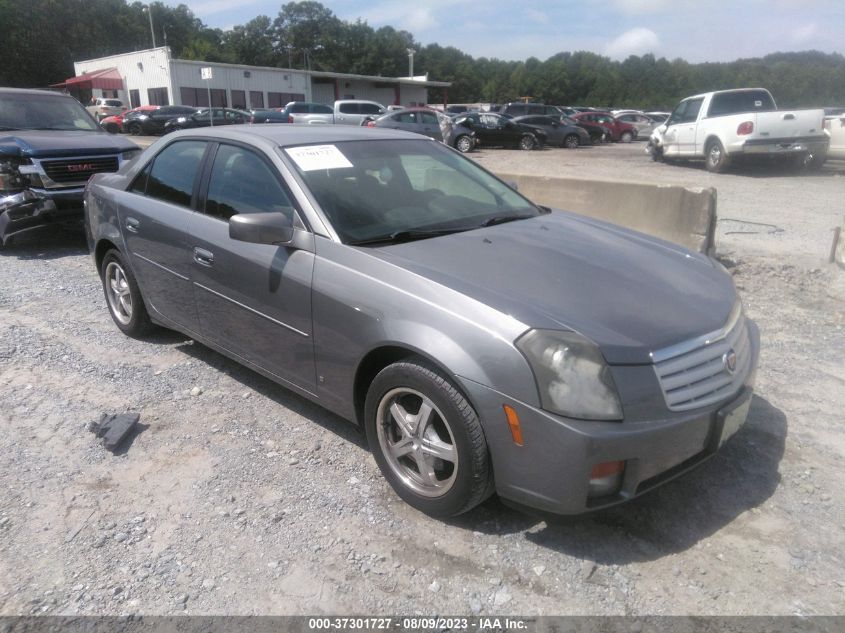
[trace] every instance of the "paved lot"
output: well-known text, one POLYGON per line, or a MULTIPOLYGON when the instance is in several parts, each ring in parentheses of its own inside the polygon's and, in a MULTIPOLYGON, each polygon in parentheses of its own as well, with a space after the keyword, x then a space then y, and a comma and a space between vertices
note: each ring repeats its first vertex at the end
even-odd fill
POLYGON ((434 521, 408 508, 384 483, 359 434, 347 423, 194 342, 164 330, 145 343, 125 338, 113 327, 82 236, 60 231, 47 232, 0 252, 0 429, 0 613, 147 613, 283 614, 319 612, 593 614, 843 614, 845 537, 842 412, 845 408, 845 323, 843 273, 825 264, 831 233, 845 211, 845 165, 830 165, 818 176, 758 169, 714 177, 699 167, 654 164, 634 145, 543 152, 483 151, 473 157, 492 170, 714 186, 719 190, 719 249, 764 337, 758 388, 747 425, 716 457, 695 472, 623 507, 586 517, 547 522, 513 512, 494 499, 456 521, 434 521), (144 429, 121 456, 107 454, 84 427, 102 411, 140 410, 144 429))

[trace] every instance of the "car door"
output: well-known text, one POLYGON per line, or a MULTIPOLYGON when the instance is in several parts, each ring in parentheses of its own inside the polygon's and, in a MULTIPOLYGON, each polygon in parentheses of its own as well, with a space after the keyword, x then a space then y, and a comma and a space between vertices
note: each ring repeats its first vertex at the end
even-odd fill
POLYGON ((684 100, 679 103, 674 110, 665 123, 666 129, 663 135, 663 140, 662 147, 664 156, 677 156, 679 152, 679 142, 680 138, 679 133, 682 125, 684 125, 684 117, 689 100, 684 100))
POLYGON ((434 112, 417 112, 418 127, 420 128, 419 133, 420 133, 439 141, 443 141, 443 136, 437 116, 434 112))
POLYGON ((207 141, 193 140, 179 140, 167 145, 135 179, 129 189, 118 196, 118 217, 132 267, 151 311, 191 332, 200 332, 191 283, 191 259, 189 247, 188 228, 194 213, 192 207, 196 200, 200 172, 208 145, 207 141))
POLYGON ((678 154, 682 156, 688 156, 696 154, 697 145, 696 141, 697 123, 699 112, 703 102, 703 98, 687 99, 687 104, 682 119, 677 123, 678 154))
POLYGON ((284 381, 313 392, 316 380, 311 333, 311 283, 314 260, 313 252, 302 248, 249 243, 229 238, 228 218, 238 213, 286 213, 302 233, 304 229, 287 190, 272 163, 259 150, 238 144, 220 143, 216 148, 200 201, 200 212, 195 214, 190 226, 193 288, 202 335, 209 341, 254 364, 284 381))

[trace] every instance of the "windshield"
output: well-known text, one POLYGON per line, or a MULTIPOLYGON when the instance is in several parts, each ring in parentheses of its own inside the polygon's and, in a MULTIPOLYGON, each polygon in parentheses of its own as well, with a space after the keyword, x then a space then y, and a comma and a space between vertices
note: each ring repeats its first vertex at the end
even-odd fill
POLYGON ((290 147, 284 149, 341 239, 350 244, 374 241, 397 241, 423 238, 445 233, 461 231, 506 221, 540 215, 543 211, 470 161, 440 144, 429 140, 370 140, 341 142, 330 145, 290 147))
POLYGON ((0 93, 0 128, 7 130, 19 129, 100 131, 99 127, 81 105, 72 98, 46 93, 44 95, 28 93, 0 93))

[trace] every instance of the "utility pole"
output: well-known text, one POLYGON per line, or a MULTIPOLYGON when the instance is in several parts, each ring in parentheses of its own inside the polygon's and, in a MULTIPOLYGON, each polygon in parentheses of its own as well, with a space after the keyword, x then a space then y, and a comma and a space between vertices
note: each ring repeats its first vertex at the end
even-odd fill
POLYGON ((155 36, 154 32, 152 16, 151 11, 151 5, 144 5, 142 10, 148 13, 150 27, 152 42, 152 48, 156 48, 155 36))
POLYGON ((409 74, 408 76, 412 78, 414 75, 414 64, 413 66, 415 50, 411 48, 406 49, 409 59, 409 74))

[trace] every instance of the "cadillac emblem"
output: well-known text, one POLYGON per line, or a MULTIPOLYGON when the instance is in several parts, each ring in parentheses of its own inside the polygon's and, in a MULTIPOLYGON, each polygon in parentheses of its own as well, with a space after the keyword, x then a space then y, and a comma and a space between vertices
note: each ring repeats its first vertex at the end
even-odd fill
POLYGON ((724 366, 728 373, 732 374, 736 371, 737 363, 737 357, 735 351, 731 349, 723 355, 722 360, 724 366))

